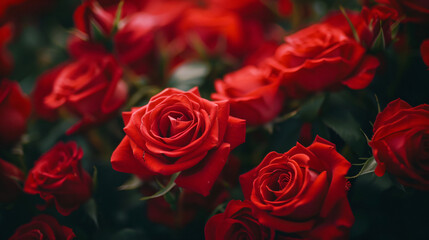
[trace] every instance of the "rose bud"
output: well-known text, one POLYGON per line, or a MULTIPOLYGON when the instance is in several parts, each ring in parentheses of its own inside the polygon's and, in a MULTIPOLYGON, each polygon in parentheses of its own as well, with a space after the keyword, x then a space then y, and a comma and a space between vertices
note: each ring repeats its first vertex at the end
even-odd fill
POLYGON ((382 112, 378 114, 374 126, 374 134, 369 144, 372 148, 373 155, 377 163, 375 174, 382 177, 386 171, 395 176, 401 184, 422 190, 429 190, 429 105, 425 103, 414 108, 400 98, 388 104, 388 105, 382 112))
POLYGON ((55 117, 57 111, 62 107, 81 118, 80 122, 71 127, 66 134, 72 134, 81 128, 96 124, 106 120, 126 101, 128 88, 125 82, 121 79, 122 75, 122 70, 112 55, 88 55, 79 59, 59 66, 41 76, 37 82, 33 94, 36 112, 42 117, 46 119, 51 119, 55 117))
POLYGON ((347 20, 348 17, 351 22, 359 38, 361 44, 368 49, 384 47, 389 46, 392 41, 393 34, 392 31, 392 27, 399 19, 398 12, 394 9, 387 6, 377 5, 371 8, 365 7, 364 6, 361 12, 347 11, 347 18, 341 12, 337 12, 327 17, 324 22, 334 27, 339 28, 350 38, 354 38, 355 37, 351 27, 347 20))
POLYGON ((223 213, 217 214, 210 218, 206 224, 205 229, 205 240, 241 239, 248 239, 257 240, 274 239, 274 231, 260 224, 253 214, 252 205, 247 201, 231 200, 223 213))
POLYGON ((25 176, 21 170, 14 165, 0 158, 0 202, 10 202, 16 199, 22 191, 22 187, 19 185, 25 180, 25 176))
POLYGON ((354 222, 354 218, 347 197, 345 177, 351 165, 347 160, 336 151, 335 145, 317 136, 315 140, 308 148, 298 144, 287 152, 282 154, 275 152, 269 153, 256 168, 240 176, 240 181, 245 199, 250 201, 255 206, 255 216, 261 224, 278 231, 279 235, 289 237, 309 239, 346 239, 350 228, 354 222))
POLYGON ((309 94, 327 90, 335 90, 339 89, 344 85, 352 89, 362 89, 369 85, 373 78, 379 62, 375 57, 365 54, 366 50, 353 39, 346 36, 341 30, 326 24, 316 24, 297 32, 285 38, 285 43, 278 48, 273 59, 267 59, 266 64, 270 67, 272 76, 280 78, 285 89, 288 97, 298 98, 303 97, 309 94))
POLYGON ((231 105, 231 115, 240 118, 245 119, 249 125, 255 125, 267 123, 276 117, 281 111, 285 97, 283 92, 279 88, 280 82, 275 79, 270 79, 267 73, 262 70, 252 66, 248 66, 237 71, 226 75, 223 81, 218 79, 215 83, 215 87, 217 92, 212 94, 211 98, 215 100, 228 100, 231 105))
POLYGON ((74 142, 63 143, 61 142, 57 144, 35 162, 35 166, 30 171, 24 186, 24 192, 31 194, 39 194, 41 198, 46 201, 46 206, 41 207, 44 208, 54 201, 57 211, 63 215, 67 215, 79 208, 79 206, 85 202, 91 197, 92 185, 92 180, 89 174, 82 168, 81 161, 83 154, 82 149, 74 142))
POLYGON ((30 222, 19 227, 15 232, 8 240, 20 240, 24 239, 29 240, 33 240, 31 239, 38 240, 42 239, 45 240, 70 240, 75 238, 75 235, 71 228, 65 226, 61 226, 55 218, 51 216, 47 215, 40 215, 33 218, 30 222))
POLYGON ((19 141, 21 137, 25 132, 27 128, 27 121, 30 115, 31 111, 31 103, 28 97, 22 92, 20 87, 18 83, 4 79, 0 81, 0 116, 2 116, 0 119, 0 145, 8 147, 19 141))
POLYGON ((178 186, 198 193, 207 196, 214 183, 221 172, 228 158, 229 151, 245 141, 245 121, 229 115, 229 105, 226 101, 212 102, 200 97, 198 89, 194 88, 187 92, 172 88, 168 88, 152 97, 147 105, 137 108, 133 108, 131 112, 123 112, 125 126, 124 130, 126 135, 122 141, 113 153, 111 159, 113 169, 122 172, 130 173, 149 178, 156 175, 167 176, 181 172, 175 181, 178 186))

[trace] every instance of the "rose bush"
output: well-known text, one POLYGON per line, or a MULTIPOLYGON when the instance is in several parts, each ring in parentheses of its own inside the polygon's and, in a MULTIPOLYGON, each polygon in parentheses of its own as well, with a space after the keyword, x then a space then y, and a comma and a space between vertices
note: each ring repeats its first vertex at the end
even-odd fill
POLYGON ((276 230, 286 237, 292 237, 310 239, 345 239, 354 221, 354 217, 351 211, 347 197, 346 185, 347 181, 345 177, 351 165, 347 160, 336 151, 335 145, 317 136, 315 140, 309 147, 304 147, 298 143, 297 145, 284 154, 273 152, 269 153, 256 168, 240 176, 240 181, 245 199, 249 200, 256 207, 255 216, 261 224, 276 230))
POLYGON ((67 215, 79 208, 79 206, 85 202, 91 197, 92 185, 92 180, 89 174, 82 168, 81 161, 83 154, 82 149, 78 147, 75 142, 64 143, 60 142, 42 156, 36 161, 34 166, 30 171, 24 186, 24 192, 31 194, 39 194, 41 198, 45 200, 47 205, 54 202, 58 212, 63 215, 67 215))
POLYGON ((101 122, 105 120, 120 107, 126 101, 127 97, 128 87, 122 79, 122 70, 112 56, 108 55, 94 55, 90 54, 82 57, 75 61, 64 64, 57 67, 41 76, 37 82, 33 94, 33 98, 36 112, 41 116, 47 119, 52 119, 56 113, 62 106, 70 112, 78 116, 82 119, 69 129, 66 133, 71 134, 86 126, 101 122))
POLYGON ((205 239, 208 240, 241 239, 264 240, 265 239, 274 239, 274 231, 260 224, 253 214, 252 205, 247 201, 231 200, 228 204, 224 212, 215 215, 208 220, 205 227, 205 239))
POLYGON ((225 164, 231 149, 244 142, 245 134, 245 121, 240 119, 229 116, 229 104, 225 101, 211 102, 200 97, 198 89, 194 88, 187 92, 170 88, 168 88, 151 98, 148 104, 139 108, 135 108, 130 112, 123 112, 125 126, 124 130, 126 135, 120 144, 113 153, 111 159, 112 167, 117 171, 136 174, 143 177, 150 177, 156 175, 170 175, 181 172, 175 182, 178 186, 192 190, 205 196, 209 194, 210 190, 225 164))
POLYGON ((0 118, 0 143, 2 147, 9 147, 19 141, 21 137, 25 132, 27 128, 27 122, 31 112, 31 104, 30 100, 22 91, 18 83, 3 78, 0 82, 0 116, 6 116, 0 118))
POLYGON ((377 161, 377 166, 375 170, 376 175, 381 176, 387 171, 395 176, 401 184, 423 190, 429 190, 429 165, 428 161, 429 157, 429 104, 423 104, 416 107, 412 107, 407 103, 401 99, 397 99, 389 104, 382 112, 378 114, 374 126, 374 134, 369 144, 372 148, 375 160, 377 161))
POLYGON ((266 71, 257 68, 252 66, 248 66, 235 72, 226 75, 223 80, 219 80, 215 81, 215 87, 217 92, 212 94, 211 98, 215 100, 228 100, 231 105, 231 115, 240 118, 245 119, 249 125, 256 125, 265 123, 270 121, 278 115, 282 109, 284 99, 285 99, 284 93, 280 89, 280 82, 275 79, 270 79, 266 71))
POLYGON ((8 240, 19 240, 23 239, 32 240, 38 240, 42 239, 51 240, 70 240, 75 238, 75 235, 72 229, 68 227, 60 225, 57 220, 53 217, 48 215, 40 215, 33 218, 30 222, 19 227, 15 232, 8 240))
POLYGON ((379 62, 375 57, 365 54, 365 49, 354 40, 346 36, 341 30, 326 24, 315 24, 286 37, 285 42, 277 49, 273 58, 267 60, 266 64, 271 68, 271 76, 280 78, 288 96, 295 98, 305 96, 311 93, 327 90, 335 90, 340 88, 344 85, 352 89, 362 89, 369 85, 373 78, 379 62))

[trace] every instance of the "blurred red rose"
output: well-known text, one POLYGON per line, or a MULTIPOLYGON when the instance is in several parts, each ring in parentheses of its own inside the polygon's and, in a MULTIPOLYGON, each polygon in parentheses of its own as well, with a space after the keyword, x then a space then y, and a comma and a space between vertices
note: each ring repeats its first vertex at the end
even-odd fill
POLYGON ((128 66, 137 74, 145 74, 155 72, 163 60, 161 54, 168 54, 168 58, 174 58, 177 53, 173 53, 168 50, 168 46, 176 36, 175 29, 177 24, 184 14, 185 10, 192 6, 191 3, 184 1, 154 1, 147 4, 145 8, 121 21, 119 30, 114 37, 114 46, 120 62, 128 66))
POLYGON ((185 92, 176 89, 168 88, 151 98, 148 104, 139 108, 133 108, 131 112, 124 112, 123 116, 125 124, 124 130, 126 135, 120 144, 112 154, 111 161, 113 169, 122 172, 131 173, 145 177, 156 175, 170 175, 181 172, 175 182, 179 186, 196 192, 205 196, 209 194, 210 190, 225 164, 231 149, 244 142, 245 134, 245 121, 229 116, 229 105, 226 101, 220 102, 211 102, 200 97, 197 87, 185 92))
POLYGON ((25 132, 27 128, 27 121, 30 115, 31 111, 31 104, 30 100, 22 91, 18 83, 14 82, 4 79, 0 80, 0 116, 2 116, 0 119, 0 144, 3 146, 9 146, 19 141, 21 137, 25 132))
POLYGON ((25 176, 19 168, 12 164, 0 158, 0 202, 10 202, 17 198, 22 191, 22 187, 19 184, 25 180, 25 176))
POLYGON ((252 66, 247 66, 235 72, 226 75, 223 80, 217 80, 215 83, 216 92, 211 95, 212 99, 217 100, 228 100, 231 105, 231 115, 246 120, 248 124, 253 125, 263 124, 272 120, 279 114, 282 108, 285 97, 283 92, 279 88, 280 82, 269 78, 267 72, 252 66))
POLYGON ((428 22, 429 20, 429 1, 425 0, 375 0, 380 3, 385 4, 398 10, 400 14, 404 14, 406 16, 405 21, 418 22, 428 22))
POLYGON ((12 37, 12 25, 10 24, 6 24, 2 26, 0 24, 0 78, 4 77, 9 75, 12 69, 12 57, 9 53, 6 48, 6 46, 10 41, 12 37))
MULTIPOLYGON (((376 47, 381 44, 382 47, 388 46, 392 41, 392 27, 399 19, 398 12, 394 9, 387 6, 377 5, 371 8, 364 7, 360 13, 352 11, 347 11, 347 16, 350 20, 358 35, 360 41, 362 45, 369 49, 376 47)), ((352 29, 343 13, 337 12, 327 17, 323 22, 341 29, 349 38, 354 38, 352 29)))
POLYGON ((194 8, 187 11, 181 22, 179 24, 179 32, 188 43, 188 45, 194 48, 202 47, 211 55, 227 53, 235 57, 241 57, 259 46, 264 41, 263 34, 263 26, 258 21, 244 21, 237 13, 214 9, 206 9, 194 8))
POLYGON ((377 166, 375 170, 375 175, 382 176, 387 171, 395 176, 401 184, 422 190, 429 190, 429 104, 423 104, 416 107, 411 106, 403 100, 397 99, 389 104, 382 112, 378 114, 374 126, 374 134, 369 144, 372 148, 375 160, 377 161, 377 166))
POLYGON ((79 208, 79 206, 85 202, 91 197, 92 185, 92 180, 89 174, 82 168, 81 161, 83 154, 82 149, 78 147, 75 142, 64 143, 60 142, 42 156, 36 161, 34 166, 30 171, 24 186, 24 192, 31 194, 37 194, 49 204, 54 202, 59 213, 63 215, 67 215, 79 208))
POLYGON ((345 85, 353 89, 362 89, 369 85, 372 80, 379 62, 375 57, 365 54, 365 49, 354 40, 346 36, 341 30, 326 24, 316 24, 297 32, 285 38, 285 43, 278 48, 275 54, 274 58, 269 59, 265 62, 271 69, 271 74, 275 77, 279 77, 289 97, 297 98, 302 97, 308 94, 326 90, 335 90, 340 88, 345 85))
POLYGON ((33 95, 36 110, 39 115, 47 119, 52 119, 59 108, 64 107, 71 112, 81 117, 80 122, 71 127, 67 132, 68 135, 75 132, 80 128, 103 121, 118 109, 127 100, 127 85, 122 79, 122 70, 113 57, 109 55, 86 55, 77 60, 61 65, 40 77, 36 84, 33 95))
POLYGON ((21 3, 27 0, 3 0, 1 1, 0 2, 0 19, 2 19, 6 14, 8 10, 8 9, 21 3))
POLYGON ((348 161, 335 150, 335 145, 317 136, 315 141, 307 148, 299 144, 283 154, 270 152, 256 168, 240 176, 240 181, 245 199, 250 200, 256 209, 255 216, 261 224, 277 230, 286 236, 293 236, 308 239, 345 239, 354 220, 347 198, 346 189, 346 175, 351 165, 348 161))
POLYGON ((274 231, 260 224, 253 214, 252 205, 247 201, 231 200, 228 204, 224 212, 213 216, 207 222, 205 228, 205 240, 241 239, 252 239, 257 240, 274 239, 274 231))
POLYGON ((21 226, 15 231, 14 235, 9 238, 9 240, 20 240, 24 239, 29 240, 35 239, 33 240, 70 240, 75 238, 75 235, 71 228, 66 227, 59 224, 57 220, 53 217, 48 215, 40 215, 35 217, 28 223, 21 226))
POLYGON ((429 68, 429 39, 425 39, 427 40, 423 41, 420 47, 420 49, 421 55, 423 60, 427 67, 428 66, 429 68))

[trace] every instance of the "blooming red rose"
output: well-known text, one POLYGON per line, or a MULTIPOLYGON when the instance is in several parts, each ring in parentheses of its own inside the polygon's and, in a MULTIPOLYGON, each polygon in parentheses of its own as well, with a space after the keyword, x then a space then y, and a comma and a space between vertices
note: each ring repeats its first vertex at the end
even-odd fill
POLYGON ((420 47, 420 49, 421 55, 423 60, 427 67, 428 66, 429 68, 429 39, 425 39, 427 40, 423 41, 420 47))
POLYGON ((12 67, 12 58, 9 53, 6 49, 6 46, 11 39, 12 37, 12 25, 10 24, 6 24, 2 26, 0 24, 0 78, 7 76, 10 74, 12 67))
POLYGON ((168 88, 151 98, 148 104, 139 108, 135 108, 130 112, 123 112, 126 135, 120 144, 113 153, 111 159, 112 167, 117 171, 135 174, 144 177, 148 177, 156 175, 171 175, 181 171, 175 182, 178 186, 197 192, 205 196, 209 194, 210 190, 225 164, 231 149, 244 142, 245 134, 245 121, 240 119, 229 116, 229 105, 226 101, 214 102, 201 98, 196 87, 186 93, 176 89, 168 88))
POLYGON ((19 169, 14 165, 0 158, 0 202, 8 202, 12 201, 17 198, 22 191, 21 185, 19 184, 25 180, 25 176, 20 169, 19 169))
POLYGON ((27 121, 30 115, 31 111, 31 103, 28 97, 22 92, 20 87, 18 83, 4 79, 0 81, 0 116, 2 116, 0 119, 0 145, 5 146, 9 146, 19 141, 21 137, 25 132, 27 127, 27 121))
POLYGON ((253 125, 262 124, 270 121, 278 115, 282 108, 285 97, 283 93, 279 88, 280 82, 275 79, 269 79, 267 72, 252 66, 248 66, 237 71, 226 75, 223 81, 218 79, 215 83, 215 86, 217 93, 214 93, 210 96, 215 100, 229 100, 231 107, 231 115, 246 120, 248 124, 253 125))
POLYGON ((47 215, 40 215, 33 218, 30 222, 19 227, 15 232, 8 240, 20 240, 24 239, 33 240, 31 239, 38 240, 42 239, 45 240, 70 240, 75 238, 75 234, 73 233, 72 229, 65 226, 61 226, 55 218, 51 216, 47 215))
POLYGON ((274 231, 260 224, 253 214, 252 205, 247 201, 231 200, 228 204, 224 212, 213 216, 207 221, 205 228, 205 240, 249 239, 256 240, 274 239, 274 231))
POLYGON ((285 38, 285 43, 278 48, 273 59, 268 59, 266 63, 271 69, 273 76, 280 78, 289 97, 301 97, 307 94, 327 90, 334 90, 340 88, 343 84, 353 89, 360 89, 364 88, 372 81, 375 71, 379 64, 377 58, 365 54, 365 49, 354 40, 346 36, 341 30, 326 24, 315 24, 285 38))
POLYGON ((382 176, 386 170, 395 176, 401 184, 423 190, 429 190, 429 104, 423 104, 416 107, 412 107, 403 100, 398 99, 388 104, 388 105, 382 112, 378 114, 374 126, 374 134, 369 144, 372 148, 374 157, 377 162, 377 166, 375 170, 375 175, 382 176))
POLYGON ((59 214, 68 215, 79 207, 83 203, 87 201, 91 196, 92 186, 92 180, 89 174, 82 168, 81 161, 83 154, 82 149, 74 142, 63 143, 61 141, 36 161, 34 166, 30 171, 24 186, 24 192, 31 194, 37 194, 49 204, 54 201, 59 214))
POLYGON ((429 2, 426 0, 375 0, 378 2, 392 7, 398 10, 401 14, 405 14, 407 16, 406 17, 405 21, 420 22, 428 22, 429 20, 429 2))
POLYGON ((33 94, 35 104, 35 108, 39 115, 48 119, 52 119, 59 108, 63 107, 69 111, 81 117, 80 121, 67 131, 68 135, 85 126, 103 121, 118 109, 127 100, 127 87, 125 83, 122 79, 122 70, 113 57, 109 55, 88 55, 76 60, 62 65, 41 76, 36 84, 33 94))
POLYGON ((335 145, 317 136, 315 140, 309 147, 304 147, 298 143, 297 145, 284 154, 273 152, 269 153, 256 168, 240 176, 240 181, 244 195, 256 208, 255 216, 261 224, 279 231, 288 236, 293 236, 308 239, 345 239, 354 220, 347 198, 346 189, 346 175, 351 165, 348 161, 335 150, 335 145))

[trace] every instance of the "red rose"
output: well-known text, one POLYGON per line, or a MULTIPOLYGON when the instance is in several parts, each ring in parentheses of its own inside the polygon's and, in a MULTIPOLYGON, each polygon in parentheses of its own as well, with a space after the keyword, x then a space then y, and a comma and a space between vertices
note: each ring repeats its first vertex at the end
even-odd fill
POLYGON ((255 240, 274 239, 274 233, 275 232, 260 224, 254 216, 251 204, 247 201, 231 200, 223 213, 217 214, 210 218, 206 224, 205 229, 205 240, 241 239, 250 239, 255 240))
POLYGON ((3 77, 7 76, 10 74, 12 67, 12 58, 9 53, 6 49, 6 45, 8 44, 12 37, 12 27, 10 24, 6 24, 2 26, 0 24, 0 79, 3 77))
POLYGON ((92 186, 92 180, 89 174, 81 167, 81 160, 83 153, 81 148, 79 148, 75 142, 64 143, 60 142, 36 161, 35 166, 30 171, 24 187, 24 192, 31 194, 39 194, 48 204, 54 202, 59 213, 63 215, 68 215, 79 207, 83 203, 87 201, 91 196, 92 186))
POLYGON ((10 202, 17 198, 22 191, 21 185, 19 184, 25 180, 25 176, 20 169, 19 169, 14 165, 0 158, 0 202, 10 202))
POLYGON ((50 119, 55 116, 55 112, 61 107, 65 108, 69 111, 81 117, 81 121, 68 130, 66 134, 70 134, 85 126, 103 121, 118 109, 127 100, 127 87, 125 83, 121 78, 123 71, 111 55, 89 55, 81 58, 75 61, 64 64, 41 76, 36 85, 33 95, 35 104, 35 108, 39 115, 45 118, 50 119))
POLYGON ((126 135, 120 144, 113 153, 111 159, 112 166, 116 171, 131 173, 145 177, 157 175, 171 175, 180 171, 181 173, 174 182, 179 186, 207 196, 210 190, 225 164, 231 149, 244 142, 245 134, 245 121, 229 116, 229 105, 226 101, 220 102, 211 102, 200 97, 197 87, 185 92, 176 89, 168 88, 151 98, 148 104, 139 108, 135 108, 130 112, 124 112, 123 116, 125 124, 124 130, 126 135))
POLYGON ((283 93, 279 88, 279 82, 274 79, 270 79, 264 71, 252 66, 248 66, 237 71, 226 75, 223 81, 219 80, 215 81, 215 86, 217 93, 214 93, 210 96, 215 100, 229 100, 231 107, 231 115, 246 120, 248 124, 253 125, 263 124, 270 121, 278 115, 282 108, 285 97, 283 93))
POLYGON ((9 238, 9 240, 20 240, 25 239, 32 240, 30 239, 39 240, 41 239, 46 240, 67 240, 74 239, 75 235, 72 230, 73 229, 63 226, 61 226, 55 218, 51 216, 47 215, 40 215, 33 218, 32 221, 19 227, 15 232, 14 235, 9 238))
POLYGON ((418 22, 425 22, 429 21, 429 1, 425 0, 376 0, 377 2, 388 5, 398 10, 401 14, 405 14, 407 16, 406 17, 405 21, 418 22))
POLYGON ((25 132, 27 127, 27 121, 30 115, 31 111, 31 103, 28 97, 24 95, 18 83, 4 79, 0 81, 0 116, 2 116, 0 119, 0 145, 9 146, 19 141, 21 137, 25 132))
POLYGON ((423 60, 427 67, 428 66, 429 68, 429 39, 425 39, 427 40, 423 41, 420 47, 420 49, 421 55, 423 60))
POLYGON ((403 100, 398 99, 388 104, 388 105, 382 112, 378 114, 374 126, 374 134, 369 144, 372 148, 373 154, 378 165, 375 170, 375 175, 382 176, 386 170, 395 176, 401 184, 423 190, 429 190, 429 108, 429 104, 423 104, 416 107, 412 107, 403 100))
POLYGON ((342 31, 327 24, 315 24, 285 38, 285 43, 278 48, 273 59, 267 59, 267 63, 271 70, 273 76, 280 78, 289 97, 302 97, 307 94, 327 90, 334 90, 340 88, 343 84, 353 89, 360 89, 364 88, 372 81, 375 71, 379 64, 377 58, 365 54, 365 49, 354 40, 346 36, 342 31))
POLYGON ((240 176, 240 181, 245 198, 251 201, 257 210, 255 215, 260 223, 268 227, 273 228, 289 236, 302 237, 308 239, 345 239, 354 220, 347 198, 346 189, 346 175, 351 165, 348 161, 335 150, 335 146, 330 142, 317 136, 315 140, 308 148, 299 144, 283 154, 273 152, 269 153, 257 167, 249 172, 240 176))

